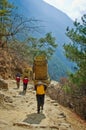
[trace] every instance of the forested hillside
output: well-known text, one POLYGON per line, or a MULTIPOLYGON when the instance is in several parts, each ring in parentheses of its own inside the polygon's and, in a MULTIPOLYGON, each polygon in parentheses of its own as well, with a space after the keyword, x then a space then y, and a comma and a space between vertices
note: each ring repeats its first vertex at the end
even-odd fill
POLYGON ((51 58, 48 63, 49 63, 49 73, 51 78, 55 80, 59 80, 61 77, 65 77, 69 71, 74 71, 74 64, 67 59, 64 54, 63 45, 65 43, 69 42, 69 39, 65 34, 67 26, 73 26, 73 21, 64 13, 52 6, 46 3, 42 0, 36 0, 38 1, 32 0, 27 0, 23 2, 21 1, 23 0, 17 0, 19 1, 15 1, 16 7, 17 5, 19 9, 24 15, 25 16, 31 18, 33 18, 39 21, 37 24, 39 27, 36 32, 32 33, 30 31, 30 35, 36 37, 42 37, 48 32, 52 32, 52 35, 56 38, 56 42, 58 45, 58 46, 55 50, 53 57, 51 57, 51 58))

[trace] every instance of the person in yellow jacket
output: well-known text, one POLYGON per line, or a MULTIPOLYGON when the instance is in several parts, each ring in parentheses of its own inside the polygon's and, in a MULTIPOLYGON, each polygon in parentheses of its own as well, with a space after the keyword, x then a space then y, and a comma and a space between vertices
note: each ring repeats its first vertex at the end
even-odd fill
POLYGON ((40 81, 35 85, 36 94, 37 104, 37 113, 40 113, 40 110, 43 110, 44 103, 46 88, 47 90, 47 85, 43 83, 40 81))

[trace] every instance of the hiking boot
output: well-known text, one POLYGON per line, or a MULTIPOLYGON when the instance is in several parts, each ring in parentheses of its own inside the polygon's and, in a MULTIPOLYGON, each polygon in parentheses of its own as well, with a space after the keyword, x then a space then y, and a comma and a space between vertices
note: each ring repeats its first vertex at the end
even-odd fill
POLYGON ((40 107, 41 113, 43 113, 43 106, 40 107))
POLYGON ((25 95, 26 94, 26 90, 23 90, 23 94, 25 95))
POLYGON ((41 106, 41 110, 43 110, 43 106, 41 106))

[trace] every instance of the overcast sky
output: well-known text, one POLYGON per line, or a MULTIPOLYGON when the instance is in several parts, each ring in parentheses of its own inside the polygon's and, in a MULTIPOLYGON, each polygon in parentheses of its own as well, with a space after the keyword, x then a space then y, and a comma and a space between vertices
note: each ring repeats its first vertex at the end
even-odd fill
POLYGON ((75 20, 76 19, 80 19, 83 14, 86 14, 86 0, 43 0, 46 2, 54 6, 62 11, 68 15, 71 19, 75 20))

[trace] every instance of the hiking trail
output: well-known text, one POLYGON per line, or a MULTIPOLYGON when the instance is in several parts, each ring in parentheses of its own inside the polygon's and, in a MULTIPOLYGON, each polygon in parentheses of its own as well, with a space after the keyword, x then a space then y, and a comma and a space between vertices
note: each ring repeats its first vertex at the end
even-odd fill
POLYGON ((86 122, 80 119, 75 113, 64 107, 59 104, 46 95, 45 98, 45 103, 43 112, 39 114, 37 114, 37 110, 36 93, 34 90, 33 83, 29 82, 26 94, 27 95, 23 95, 22 91, 23 89, 22 82, 19 89, 17 89, 16 84, 17 83, 13 80, 7 80, 9 87, 8 91, 0 90, 0 93, 4 94, 6 98, 5 99, 5 100, 0 107, 0 130, 86 130, 86 122))

